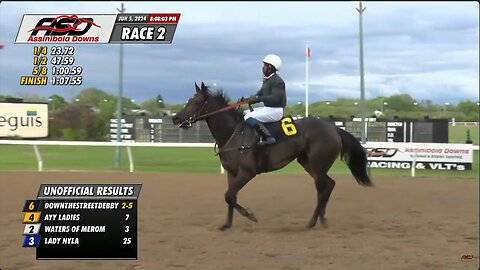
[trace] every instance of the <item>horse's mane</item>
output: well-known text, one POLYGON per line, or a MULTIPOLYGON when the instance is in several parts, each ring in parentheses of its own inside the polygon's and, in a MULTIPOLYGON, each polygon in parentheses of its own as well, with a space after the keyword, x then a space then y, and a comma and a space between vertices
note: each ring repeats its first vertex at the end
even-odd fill
POLYGON ((224 90, 218 90, 220 91, 213 92, 213 93, 209 91, 209 95, 220 105, 226 106, 229 104, 230 100, 227 95, 222 91, 224 90))
MULTIPOLYGON (((221 107, 225 107, 225 106, 229 105, 230 101, 226 93, 223 92, 223 90, 220 90, 212 93, 209 89, 207 93, 207 95, 214 99, 221 107)), ((243 110, 239 109, 235 110, 229 110, 226 112, 231 114, 237 122, 241 120, 243 120, 243 110)))

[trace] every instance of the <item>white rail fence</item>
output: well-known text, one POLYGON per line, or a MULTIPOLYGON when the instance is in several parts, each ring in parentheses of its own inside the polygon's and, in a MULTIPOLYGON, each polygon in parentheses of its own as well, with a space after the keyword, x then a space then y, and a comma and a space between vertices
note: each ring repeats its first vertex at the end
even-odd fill
MULTIPOLYGON (((0 145, 32 145, 37 161, 38 171, 43 171, 43 165, 44 165, 41 153, 38 146, 106 146, 110 147, 117 146, 126 147, 129 165, 129 171, 134 173, 134 159, 132 154, 131 147, 204 147, 214 147, 214 143, 152 143, 148 142, 144 143, 134 142, 102 142, 80 141, 48 141, 26 140, 0 140, 0 145)), ((381 147, 381 149, 395 145, 401 145, 402 143, 371 142, 370 142, 363 146, 365 147, 381 147)), ((415 165, 417 162, 417 153, 415 152, 412 157, 411 176, 415 177, 415 165)), ((479 145, 463 145, 473 150, 479 151, 479 145)), ((413 145, 428 147, 429 143, 413 143, 413 145)), ((223 175, 225 173, 224 169, 220 163, 220 171, 223 175)), ((445 145, 455 146, 455 144, 442 144, 445 145)))
POLYGON ((460 126, 475 127, 479 126, 479 122, 459 122, 453 121, 448 123, 450 124, 448 125, 453 126, 460 126))

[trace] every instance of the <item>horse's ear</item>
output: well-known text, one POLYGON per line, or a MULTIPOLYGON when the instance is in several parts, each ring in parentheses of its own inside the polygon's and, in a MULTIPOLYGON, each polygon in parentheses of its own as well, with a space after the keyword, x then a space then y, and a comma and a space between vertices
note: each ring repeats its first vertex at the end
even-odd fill
POLYGON ((202 81, 201 86, 201 91, 202 95, 206 97, 208 94, 208 89, 204 83, 202 81))
POLYGON ((198 94, 201 90, 196 83, 195 81, 195 85, 196 91, 198 94))

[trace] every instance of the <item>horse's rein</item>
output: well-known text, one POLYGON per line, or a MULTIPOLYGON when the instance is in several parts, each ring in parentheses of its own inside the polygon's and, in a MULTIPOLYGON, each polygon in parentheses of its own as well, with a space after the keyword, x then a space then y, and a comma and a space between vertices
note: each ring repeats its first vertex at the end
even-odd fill
MULTIPOLYGON (((199 116, 195 116, 195 115, 187 119, 182 123, 179 125, 181 126, 185 124, 189 127, 191 127, 193 123, 198 122, 196 121, 202 120, 212 115, 229 110, 230 110, 238 106, 248 103, 251 100, 247 98, 248 99, 243 99, 240 101, 230 104, 227 106, 214 111, 199 116)), ((207 104, 207 100, 206 100, 200 109, 199 112, 203 110, 207 104)), ((250 105, 249 103, 250 110, 253 110, 250 105)))
MULTIPOLYGON (((245 99, 231 104, 230 104, 227 106, 214 111, 209 113, 204 114, 199 116, 195 116, 192 118, 193 122, 194 122, 205 119, 206 118, 212 115, 229 110, 241 105, 248 103, 251 100, 249 99, 245 99)), ((201 111, 206 104, 208 103, 206 102, 205 101, 204 105, 200 111, 201 111)))

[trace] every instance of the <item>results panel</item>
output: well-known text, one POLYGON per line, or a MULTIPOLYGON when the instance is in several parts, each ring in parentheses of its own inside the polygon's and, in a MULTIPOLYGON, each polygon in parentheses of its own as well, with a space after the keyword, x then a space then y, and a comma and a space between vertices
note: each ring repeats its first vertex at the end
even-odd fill
POLYGON ((36 247, 36 256, 37 260, 46 259, 137 259, 137 220, 138 198, 142 184, 41 184, 37 200, 27 200, 24 209, 24 221, 25 225, 24 232, 24 247, 36 247))

